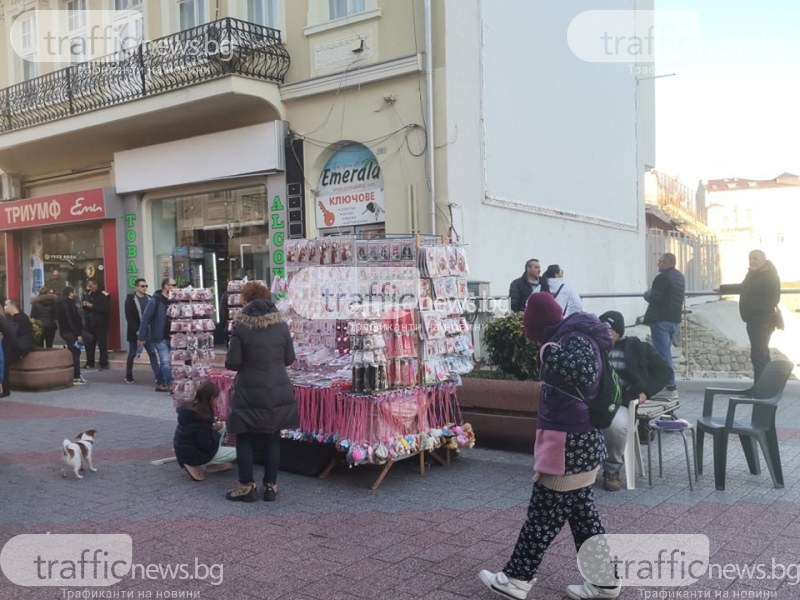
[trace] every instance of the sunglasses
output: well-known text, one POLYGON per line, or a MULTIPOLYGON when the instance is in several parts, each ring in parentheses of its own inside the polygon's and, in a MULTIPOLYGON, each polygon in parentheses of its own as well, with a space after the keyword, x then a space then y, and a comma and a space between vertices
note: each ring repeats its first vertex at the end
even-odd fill
POLYGON ((144 288, 145 288, 145 289, 149 287, 147 284, 141 284, 137 287, 144 288))

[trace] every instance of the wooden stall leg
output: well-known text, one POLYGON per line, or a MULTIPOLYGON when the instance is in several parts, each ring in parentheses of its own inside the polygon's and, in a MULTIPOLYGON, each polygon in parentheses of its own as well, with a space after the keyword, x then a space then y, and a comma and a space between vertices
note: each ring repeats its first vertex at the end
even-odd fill
POLYGON ((420 468, 420 475, 423 476, 425 475, 425 452, 426 451, 422 450, 419 452, 420 468))
POLYGON ((335 466, 338 460, 338 455, 334 455, 326 466, 320 474, 318 478, 322 479, 326 478, 331 472, 335 466))
POLYGON ((392 467, 395 461, 389 461, 384 467, 379 476, 375 481, 370 487, 371 491, 377 489, 385 478, 389 471, 392 467))
MULTIPOLYGON (((431 451, 430 453, 429 451, 429 456, 433 459, 439 464, 443 466, 447 466, 449 464, 449 460, 444 459, 435 452, 437 451, 431 451)), ((448 452, 448 459, 449 457, 449 449, 448 452)))

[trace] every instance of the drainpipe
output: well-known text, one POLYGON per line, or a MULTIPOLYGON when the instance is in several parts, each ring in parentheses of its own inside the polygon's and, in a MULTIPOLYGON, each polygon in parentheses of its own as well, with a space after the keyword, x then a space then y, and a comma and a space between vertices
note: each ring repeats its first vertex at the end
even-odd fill
POLYGON ((436 235, 435 173, 434 146, 434 115, 433 92, 433 72, 431 0, 424 0, 424 32, 425 74, 427 91, 426 106, 426 136, 429 201, 430 234, 436 235))

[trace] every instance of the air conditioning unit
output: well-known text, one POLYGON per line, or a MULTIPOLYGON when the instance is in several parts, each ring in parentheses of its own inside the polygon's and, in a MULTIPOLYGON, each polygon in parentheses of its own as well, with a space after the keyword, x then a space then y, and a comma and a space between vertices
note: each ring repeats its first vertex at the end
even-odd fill
POLYGON ((2 194, 2 200, 4 201, 13 200, 21 198, 21 179, 16 176, 10 175, 6 173, 2 173, 0 176, 0 191, 2 194))

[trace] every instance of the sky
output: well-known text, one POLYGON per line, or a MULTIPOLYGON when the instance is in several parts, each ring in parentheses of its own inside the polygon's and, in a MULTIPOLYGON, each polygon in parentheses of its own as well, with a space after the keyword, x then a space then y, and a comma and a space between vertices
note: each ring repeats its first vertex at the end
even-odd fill
POLYGON ((656 168, 694 188, 699 180, 732 177, 770 180, 785 171, 800 175, 800 0, 769 0, 759 3, 748 0, 655 0, 656 18, 656 168), (678 44, 676 39, 691 42, 678 44), (660 30, 662 43, 657 42, 660 30))

